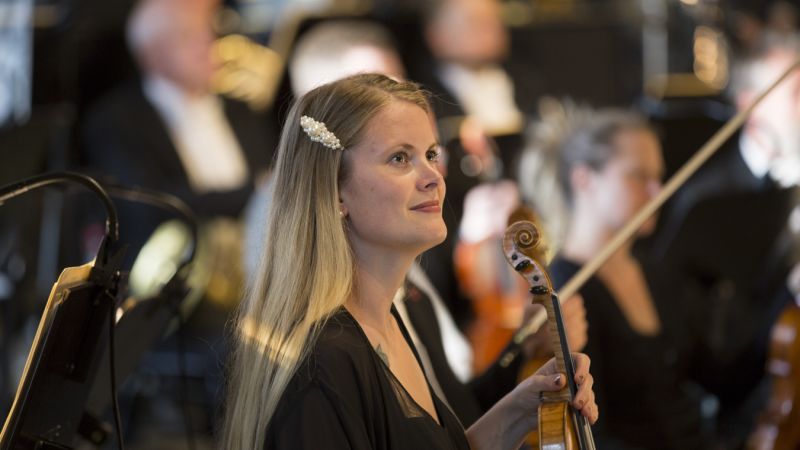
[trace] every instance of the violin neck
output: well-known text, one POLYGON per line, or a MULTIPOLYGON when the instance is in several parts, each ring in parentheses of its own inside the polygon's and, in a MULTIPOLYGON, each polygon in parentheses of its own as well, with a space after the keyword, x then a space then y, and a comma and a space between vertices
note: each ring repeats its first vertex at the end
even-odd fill
POLYGON ((574 396, 576 392, 576 388, 574 380, 575 371, 568 342, 566 336, 566 332, 561 314, 559 299, 555 293, 550 293, 547 299, 541 299, 547 313, 549 332, 551 340, 551 346, 556 360, 556 364, 559 372, 566 374, 568 381, 567 386, 570 390, 570 396, 574 396))
MULTIPOLYGON (((575 369, 560 309, 560 302, 558 296, 552 291, 549 301, 544 302, 548 317, 548 324, 552 338, 552 344, 558 369, 567 376, 568 401, 576 395, 578 387, 575 378, 575 369)), ((590 424, 586 418, 579 413, 573 411, 573 418, 575 422, 576 434, 579 450, 595 450, 595 445, 590 424)))

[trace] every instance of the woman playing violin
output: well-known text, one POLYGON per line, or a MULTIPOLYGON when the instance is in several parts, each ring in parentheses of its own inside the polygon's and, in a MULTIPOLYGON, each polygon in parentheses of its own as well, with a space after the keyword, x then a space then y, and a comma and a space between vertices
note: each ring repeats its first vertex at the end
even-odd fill
MULTIPOLYGON (((314 89, 296 101, 284 126, 275 169, 275 189, 259 272, 250 293, 241 306, 235 329, 235 351, 222 440, 222 448, 257 449, 353 448, 358 449, 517 449, 527 432, 536 427, 539 392, 562 389, 566 380, 550 362, 507 395, 465 432, 446 405, 431 390, 413 346, 392 301, 415 257, 443 240, 447 232, 440 212, 446 189, 436 164, 439 152, 426 95, 414 84, 394 81, 382 75, 357 75, 314 89)), ((597 419, 588 358, 576 353, 578 391, 572 403, 590 422, 597 419)))
MULTIPOLYGON (((639 262, 632 252, 633 239, 615 253, 580 290, 586 306, 589 336, 585 351, 592 359, 598 404, 604 413, 604 420, 594 432, 598 449, 706 449, 706 438, 702 425, 699 395, 693 392, 687 376, 695 330, 685 324, 687 311, 681 303, 686 299, 662 266, 655 271, 639 262)), ((569 219, 560 253, 550 266, 553 283, 558 287, 564 284, 611 239, 614 234, 649 200, 660 191, 663 168, 661 150, 657 137, 644 119, 632 113, 613 110, 601 110, 596 112, 578 111, 570 114, 560 139, 537 151, 548 151, 566 203, 569 219)), ((644 236, 653 231, 656 221, 654 216, 639 229, 638 236, 644 236)))

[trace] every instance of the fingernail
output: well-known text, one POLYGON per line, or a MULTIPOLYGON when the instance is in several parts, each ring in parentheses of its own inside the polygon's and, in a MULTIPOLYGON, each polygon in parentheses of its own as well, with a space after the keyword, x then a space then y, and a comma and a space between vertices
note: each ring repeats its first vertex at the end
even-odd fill
POLYGON ((578 409, 582 409, 584 405, 584 400, 579 400, 578 399, 577 404, 578 409))
POLYGON ((554 385, 558 386, 560 385, 561 375, 556 375, 554 378, 553 383, 554 381, 554 385))
POLYGON ((578 383, 583 383, 584 379, 585 379, 585 375, 580 375, 578 378, 578 383))

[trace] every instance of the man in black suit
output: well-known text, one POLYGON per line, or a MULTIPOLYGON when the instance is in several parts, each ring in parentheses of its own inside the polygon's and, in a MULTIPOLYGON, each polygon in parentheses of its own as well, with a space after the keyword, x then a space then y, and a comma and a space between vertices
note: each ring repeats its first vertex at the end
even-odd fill
MULTIPOLYGON (((212 23, 218 2, 214 0, 142 0, 136 5, 127 23, 126 39, 140 71, 140 79, 119 87, 92 107, 84 121, 82 141, 86 164, 102 178, 111 178, 126 185, 136 185, 176 195, 189 205, 201 221, 201 245, 206 243, 204 263, 194 262, 204 280, 202 301, 182 310, 188 317, 184 333, 189 334, 185 351, 193 363, 188 367, 194 429, 212 430, 219 407, 216 396, 221 392, 221 367, 225 352, 223 336, 227 314, 239 299, 238 271, 229 267, 238 264, 239 245, 235 222, 254 189, 255 182, 270 163, 274 143, 267 120, 252 112, 245 104, 213 95, 210 80, 215 69, 211 52, 214 37, 212 23)), ((170 217, 148 206, 119 202, 120 242, 131 245, 127 252, 129 262, 134 260, 145 242, 159 224, 170 217)), ((153 417, 180 417, 169 400, 175 394, 162 391, 141 405, 153 404, 150 414, 142 414, 133 419, 139 430, 131 438, 159 435, 153 431, 182 425, 153 417)), ((174 383, 174 370, 162 361, 174 361, 176 342, 168 341, 145 358, 146 372, 160 374, 164 387, 174 383)), ((138 266, 134 266, 131 278, 133 284, 138 266)), ((134 296, 151 295, 133 291, 134 296)))
MULTIPOLYGON (((737 448, 743 444, 758 412, 763 409, 767 386, 764 375, 765 360, 771 329, 782 309, 793 296, 787 287, 788 274, 796 263, 794 233, 789 219, 796 202, 795 190, 800 181, 800 72, 795 72, 754 110, 740 134, 682 188, 662 215, 662 224, 653 246, 653 256, 678 268, 698 296, 698 311, 707 318, 709 351, 706 360, 708 367, 700 376, 719 400, 719 437, 725 448, 737 448)), ((797 38, 767 34, 756 51, 746 59, 739 61, 735 69, 732 89, 737 108, 742 110, 800 56, 800 42, 797 38)))
MULTIPOLYGON (((91 168, 124 184, 141 186, 174 194, 186 202, 202 218, 239 215, 252 191, 255 178, 269 165, 273 139, 267 121, 250 110, 245 104, 216 96, 211 91, 211 79, 214 69, 211 53, 213 38, 212 21, 217 2, 212 0, 143 0, 134 8, 127 25, 127 42, 140 70, 141 79, 123 85, 102 99, 89 110, 83 128, 83 146, 86 161, 91 168)), ((134 254, 161 218, 148 209, 131 207, 121 210, 123 239, 132 244, 134 254)))

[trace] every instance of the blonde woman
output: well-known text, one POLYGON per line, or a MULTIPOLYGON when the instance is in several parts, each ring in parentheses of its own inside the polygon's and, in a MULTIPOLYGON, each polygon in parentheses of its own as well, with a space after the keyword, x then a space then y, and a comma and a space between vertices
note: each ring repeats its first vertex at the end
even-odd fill
MULTIPOLYGON (((522 383, 465 432, 445 404, 432 393, 404 327, 391 302, 416 256, 442 241, 447 234, 440 211, 446 188, 436 165, 439 152, 426 97, 415 84, 398 82, 381 75, 357 75, 314 89, 296 102, 285 123, 275 170, 275 189, 260 272, 237 317, 235 350, 222 441, 225 449, 302 449, 306 448, 403 449, 518 448, 525 434, 535 427, 540 391, 561 389, 565 382, 564 374, 556 374, 552 363, 522 383)), ((597 418, 588 358, 579 354, 576 378, 581 385, 574 405, 593 422, 597 418)))

